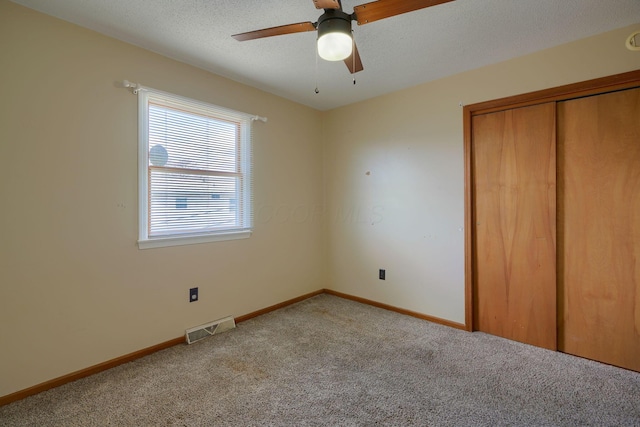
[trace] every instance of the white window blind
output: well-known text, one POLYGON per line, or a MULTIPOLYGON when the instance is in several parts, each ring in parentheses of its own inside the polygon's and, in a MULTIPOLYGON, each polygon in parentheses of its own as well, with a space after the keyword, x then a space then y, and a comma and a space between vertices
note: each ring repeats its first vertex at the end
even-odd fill
POLYGON ((212 105, 145 88, 139 90, 140 150, 140 229, 139 244, 142 248, 242 238, 248 237, 252 229, 251 160, 251 116, 212 105))

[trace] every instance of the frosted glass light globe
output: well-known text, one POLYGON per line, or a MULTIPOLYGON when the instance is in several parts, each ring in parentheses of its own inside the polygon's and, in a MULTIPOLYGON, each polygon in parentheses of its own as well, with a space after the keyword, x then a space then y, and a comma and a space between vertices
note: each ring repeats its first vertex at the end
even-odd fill
POLYGON ((318 51, 321 58, 328 61, 339 61, 348 58, 352 52, 352 38, 348 34, 340 32, 331 32, 321 36, 317 41, 318 51))

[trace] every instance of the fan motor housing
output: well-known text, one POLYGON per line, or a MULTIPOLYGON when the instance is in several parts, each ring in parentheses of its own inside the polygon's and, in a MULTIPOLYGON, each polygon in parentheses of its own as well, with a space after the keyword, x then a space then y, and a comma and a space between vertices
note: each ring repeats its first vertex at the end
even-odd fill
POLYGON ((317 29, 318 33, 318 38, 322 37, 324 34, 334 32, 339 32, 351 34, 351 15, 345 13, 340 10, 327 9, 324 14, 319 17, 317 29))

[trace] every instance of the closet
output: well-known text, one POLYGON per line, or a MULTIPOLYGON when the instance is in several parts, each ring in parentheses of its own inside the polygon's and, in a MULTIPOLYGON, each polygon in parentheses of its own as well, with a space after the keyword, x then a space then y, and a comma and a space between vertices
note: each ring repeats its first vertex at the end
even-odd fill
POLYGON ((616 76, 496 101, 465 107, 467 300, 467 325, 470 329, 635 370, 640 372, 640 70, 616 76))

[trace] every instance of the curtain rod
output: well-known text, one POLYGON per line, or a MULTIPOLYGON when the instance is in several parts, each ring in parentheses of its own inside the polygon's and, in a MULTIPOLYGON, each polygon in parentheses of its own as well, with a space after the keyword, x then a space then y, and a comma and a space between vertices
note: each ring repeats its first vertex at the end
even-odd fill
MULTIPOLYGON (((127 89, 131 89, 131 92, 135 95, 137 95, 140 90, 144 88, 144 87, 137 83, 134 83, 127 80, 123 80, 122 83, 122 87, 127 89)), ((260 121, 265 123, 269 120, 267 119, 269 118, 261 116, 257 115, 255 115, 249 118, 253 121, 260 121)))

